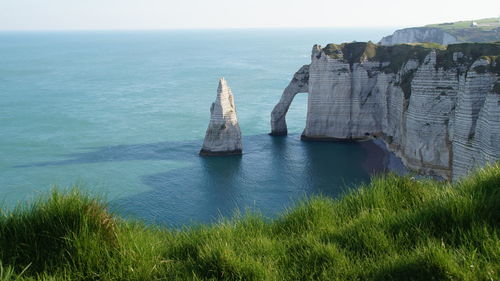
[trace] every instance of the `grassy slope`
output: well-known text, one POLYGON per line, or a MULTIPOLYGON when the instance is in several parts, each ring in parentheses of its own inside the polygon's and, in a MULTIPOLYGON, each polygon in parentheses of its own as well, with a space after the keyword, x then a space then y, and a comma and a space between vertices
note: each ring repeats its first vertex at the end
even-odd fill
POLYGON ((448 23, 432 24, 427 25, 424 27, 430 27, 439 28, 444 30, 463 29, 474 29, 472 28, 483 30, 490 30, 500 26, 500 23, 499 18, 484 18, 486 19, 475 20, 475 22, 479 25, 476 27, 471 27, 471 25, 472 21, 461 21, 448 23))
POLYGON ((439 28, 456 37, 459 41, 464 42, 485 42, 500 41, 500 31, 495 30, 500 27, 500 22, 498 18, 487 18, 474 21, 479 25, 475 27, 471 27, 472 21, 461 21, 450 23, 446 23, 426 25, 425 27, 439 28))
POLYGON ((416 181, 409 177, 383 176, 337 200, 321 197, 305 200, 275 220, 267 220, 257 215, 247 215, 210 226, 204 225, 177 231, 121 220, 109 214, 103 204, 76 191, 64 193, 56 192, 28 207, 22 207, 0 218, 0 281, 15 280, 21 271, 26 270, 17 280, 500 280, 500 242, 498 230, 500 222, 500 163, 453 185, 431 181, 416 181))

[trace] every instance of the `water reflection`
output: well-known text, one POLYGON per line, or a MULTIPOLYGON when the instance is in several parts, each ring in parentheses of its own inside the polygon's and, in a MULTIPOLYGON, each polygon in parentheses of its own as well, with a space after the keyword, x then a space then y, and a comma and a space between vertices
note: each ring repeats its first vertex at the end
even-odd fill
POLYGON ((240 156, 212 157, 199 157, 197 153, 202 141, 172 142, 111 146, 89 149, 81 153, 72 154, 59 161, 33 163, 17 166, 18 169, 42 166, 60 166, 91 163, 97 165, 106 162, 145 160, 182 162, 186 164, 181 167, 165 170, 164 172, 151 174, 144 168, 140 179, 150 190, 127 195, 111 202, 111 207, 123 215, 137 217, 152 223, 162 223, 172 227, 200 222, 204 223, 216 221, 220 216, 229 217, 237 210, 251 209, 262 213, 267 216, 274 216, 300 198, 313 194, 323 194, 329 196, 338 196, 347 188, 357 183, 369 180, 370 175, 365 165, 369 159, 370 165, 384 166, 384 154, 372 149, 366 149, 359 143, 300 142, 299 134, 282 137, 271 137, 267 135, 248 136, 244 138, 244 154, 240 156))
MULTIPOLYGON (((322 194, 330 196, 337 196, 353 184, 368 180, 370 176, 362 166, 363 160, 371 156, 356 143, 320 143, 300 141, 297 134, 286 137, 270 137, 266 135, 247 137, 244 143, 244 155, 223 157, 194 157, 193 166, 158 174, 144 176, 142 181, 153 189, 151 191, 130 196, 113 202, 114 206, 120 208, 122 213, 131 214, 155 223, 163 223, 172 227, 199 222, 215 222, 220 216, 229 217, 237 210, 253 209, 267 216, 273 216, 303 197, 312 194, 322 194)), ((381 164, 383 159, 379 159, 381 164)))

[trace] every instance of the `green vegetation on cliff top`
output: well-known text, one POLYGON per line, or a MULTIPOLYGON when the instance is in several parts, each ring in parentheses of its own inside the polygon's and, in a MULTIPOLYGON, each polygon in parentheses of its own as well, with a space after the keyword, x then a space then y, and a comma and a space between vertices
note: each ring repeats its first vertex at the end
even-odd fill
MULTIPOLYGON (((411 59, 415 59, 421 63, 433 48, 437 53, 437 68, 443 68, 448 69, 453 66, 462 65, 468 67, 476 60, 483 57, 491 61, 493 60, 498 61, 498 56, 500 56, 500 42, 488 43, 467 43, 453 44, 445 46, 434 43, 422 43, 402 44, 390 46, 384 46, 375 44, 371 42, 351 42, 353 43, 333 44, 328 44, 323 50, 330 58, 340 59, 351 64, 366 61, 374 61, 390 63, 380 69, 387 73, 397 73, 406 62, 411 59), (454 61, 452 55, 457 52, 461 52, 464 56, 454 61)), ((494 67, 491 63, 491 71, 500 74, 500 64, 496 63, 494 67)))
POLYGON ((369 42, 354 42, 350 43, 344 43, 339 45, 335 44, 328 44, 323 50, 330 58, 340 59, 351 64, 366 61, 370 61, 389 62, 389 65, 382 68, 383 71, 394 73, 398 72, 400 70, 404 63, 411 59, 417 59, 421 61, 427 56, 431 49, 425 45, 415 44, 405 44, 390 46, 382 46, 369 42))
POLYGON ((498 41, 500 38, 500 18, 487 18, 485 19, 475 20, 473 26, 473 21, 460 21, 456 22, 435 24, 427 25, 424 27, 438 28, 452 35, 460 41, 463 42, 487 42, 498 41))
POLYGON ((102 201, 91 198, 75 190, 60 193, 56 191, 28 206, 21 206, 0 216, 0 281, 21 280, 500 280, 500 254, 500 164, 496 164, 454 184, 387 175, 376 178, 369 184, 352 191, 339 199, 316 197, 305 200, 276 219, 270 220, 254 214, 243 215, 212 225, 202 225, 173 230, 120 219, 109 212, 102 201))
POLYGON ((496 18, 488 18, 480 19, 472 21, 473 20, 465 21, 451 22, 435 24, 430 24, 423 27, 439 28, 447 31, 451 30, 462 29, 470 29, 491 30, 500 27, 500 17, 496 18), (477 25, 473 26, 474 21, 477 25))

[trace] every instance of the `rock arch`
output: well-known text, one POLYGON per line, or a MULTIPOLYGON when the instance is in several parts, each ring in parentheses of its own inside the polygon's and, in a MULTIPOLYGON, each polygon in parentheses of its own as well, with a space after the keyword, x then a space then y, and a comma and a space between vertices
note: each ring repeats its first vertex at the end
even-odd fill
POLYGON ((301 93, 308 93, 309 71, 309 65, 304 65, 297 71, 287 87, 285 89, 278 103, 274 108, 271 114, 271 131, 270 135, 275 136, 283 135, 287 135, 286 114, 296 94, 301 93))

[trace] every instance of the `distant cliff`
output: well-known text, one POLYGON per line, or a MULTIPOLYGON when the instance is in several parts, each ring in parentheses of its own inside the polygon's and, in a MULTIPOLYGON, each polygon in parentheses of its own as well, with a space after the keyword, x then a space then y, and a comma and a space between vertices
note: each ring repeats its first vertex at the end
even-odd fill
POLYGON ((423 26, 425 27, 416 27, 397 30, 391 35, 382 38, 379 43, 382 45, 393 45, 407 43, 415 43, 430 42, 445 45, 463 42, 489 42, 500 41, 500 20, 497 18, 491 18, 475 21, 464 21, 449 23, 445 23, 423 26))
POLYGON ((430 48, 426 45, 407 45, 385 46, 359 42, 338 45, 330 44, 323 48, 317 45, 313 47, 310 65, 303 66, 295 75, 271 114, 272 135, 287 134, 285 116, 294 96, 301 92, 309 92, 307 120, 303 135, 303 140, 356 140, 377 137, 382 138, 390 149, 400 156, 407 167, 418 172, 455 179, 464 175, 474 167, 483 165, 500 159, 500 83, 498 79, 500 72, 500 43, 456 44, 438 48, 430 48))
POLYGON ((432 42, 440 44, 445 45, 451 44, 459 42, 456 37, 438 28, 418 27, 409 28, 397 30, 390 36, 383 37, 379 43, 382 45, 393 45, 405 43, 432 42))

